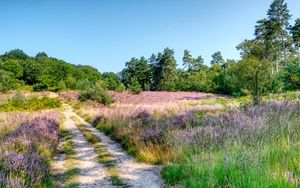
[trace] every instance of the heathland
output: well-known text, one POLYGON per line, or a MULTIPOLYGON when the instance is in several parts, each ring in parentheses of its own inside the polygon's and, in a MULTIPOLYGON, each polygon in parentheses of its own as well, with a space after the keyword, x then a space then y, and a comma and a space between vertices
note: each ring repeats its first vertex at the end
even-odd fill
POLYGON ((106 72, 102 73, 88 65, 76 65, 51 57, 42 51, 32 58, 21 50, 12 50, 0 56, 0 187, 168 187, 300 187, 300 77, 300 18, 291 24, 291 15, 284 0, 274 0, 267 12, 267 17, 257 21, 254 38, 243 42, 236 47, 241 53, 240 60, 224 60, 220 51, 213 54, 210 67, 204 63, 202 57, 193 58, 188 50, 184 50, 181 68, 177 67, 173 49, 167 48, 149 58, 133 58, 125 64, 125 68, 119 73, 106 72))

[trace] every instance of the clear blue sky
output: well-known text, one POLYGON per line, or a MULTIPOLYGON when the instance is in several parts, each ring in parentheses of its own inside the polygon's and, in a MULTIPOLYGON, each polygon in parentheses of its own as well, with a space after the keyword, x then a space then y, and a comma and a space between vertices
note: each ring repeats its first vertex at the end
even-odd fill
MULTIPOLYGON (((151 54, 161 51, 166 47, 174 48, 178 65, 182 63, 182 57, 184 48, 190 50, 193 56, 201 55, 208 65, 211 59, 211 54, 217 51, 221 51, 225 59, 238 59, 239 55, 235 48, 242 40, 253 38, 254 27, 257 20, 266 17, 266 12, 273 0, 0 0, 0 54, 9 50, 19 48, 31 56, 43 50, 50 56, 65 60, 71 63, 92 65, 102 72, 107 71, 119 72, 123 67, 126 61, 133 57, 144 56, 148 58, 151 54)), ((294 19, 300 17, 300 0, 286 0, 294 19)))

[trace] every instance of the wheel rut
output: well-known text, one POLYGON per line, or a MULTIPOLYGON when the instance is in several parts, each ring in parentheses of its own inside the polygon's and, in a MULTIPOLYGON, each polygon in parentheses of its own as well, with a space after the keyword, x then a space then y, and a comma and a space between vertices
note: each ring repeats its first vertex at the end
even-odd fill
POLYGON ((129 155, 122 149, 121 145, 112 140, 107 136, 100 132, 95 128, 74 112, 71 106, 65 104, 64 107, 65 109, 64 114, 66 118, 65 127, 74 135, 73 140, 77 157, 79 161, 80 175, 78 179, 80 187, 121 187, 119 186, 113 186, 109 179, 109 175, 107 172, 107 168, 101 164, 97 163, 97 155, 93 149, 93 147, 89 144, 76 126, 75 122, 73 121, 71 117, 76 117, 80 122, 82 124, 101 140, 101 143, 115 160, 115 165, 119 172, 119 178, 127 184, 122 187, 143 188, 157 188, 166 187, 163 182, 160 176, 161 166, 151 165, 143 163, 137 162, 133 157, 129 155))

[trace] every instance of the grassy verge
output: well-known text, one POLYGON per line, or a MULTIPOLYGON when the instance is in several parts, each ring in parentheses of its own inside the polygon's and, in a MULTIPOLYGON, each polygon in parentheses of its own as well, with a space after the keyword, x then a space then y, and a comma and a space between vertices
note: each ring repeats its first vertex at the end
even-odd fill
POLYGON ((109 174, 113 185, 118 186, 122 186, 126 185, 119 177, 119 172, 116 166, 115 165, 115 159, 111 156, 106 147, 101 144, 101 140, 87 128, 86 129, 86 125, 82 124, 78 119, 77 117, 72 117, 72 119, 76 124, 79 129, 86 139, 93 147, 98 157, 98 162, 103 164, 108 168, 108 172, 109 174))

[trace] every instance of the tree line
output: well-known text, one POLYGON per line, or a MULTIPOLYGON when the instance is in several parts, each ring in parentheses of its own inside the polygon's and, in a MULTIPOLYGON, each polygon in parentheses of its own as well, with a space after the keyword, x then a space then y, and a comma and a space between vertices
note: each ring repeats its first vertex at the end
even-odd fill
POLYGON ((58 59, 50 57, 44 52, 39 53, 34 57, 30 57, 21 50, 12 50, 0 56, 0 91, 4 92, 8 90, 21 87, 32 86, 33 90, 37 91, 46 90, 56 91, 69 89, 74 90, 87 90, 97 85, 109 90, 120 91, 128 90, 137 93, 144 91, 196 91, 228 94, 233 96, 252 95, 255 103, 259 103, 261 97, 264 93, 273 92, 280 92, 288 90, 295 90, 300 88, 300 18, 296 19, 295 23, 291 23, 291 15, 285 0, 274 0, 267 12, 266 18, 258 20, 254 30, 254 38, 243 41, 237 47, 241 55, 241 60, 224 60, 220 51, 213 54, 210 66, 207 66, 201 56, 193 57, 188 49, 183 51, 182 68, 178 68, 173 49, 166 48, 161 52, 152 55, 148 58, 143 57, 137 58, 133 57, 125 64, 125 68, 119 73, 106 72, 101 74, 98 70, 90 66, 74 65, 58 59))
POLYGON ((300 40, 300 19, 298 18, 294 23, 290 23, 292 15, 291 15, 285 0, 274 0, 270 6, 266 17, 257 21, 254 34, 254 39, 248 39, 240 43, 237 47, 241 55, 241 60, 224 60, 220 51, 213 54, 210 67, 204 64, 202 56, 193 57, 188 50, 184 51, 182 60, 183 62, 183 68, 177 69, 177 63, 174 57, 174 50, 167 48, 157 54, 152 54, 150 58, 146 59, 145 57, 137 58, 133 58, 126 63, 125 67, 120 75, 122 81, 127 88, 134 90, 138 92, 142 90, 166 91, 197 91, 230 94, 236 96, 240 96, 249 94, 253 97, 254 103, 259 103, 261 95, 268 92, 281 92, 287 90, 294 90, 300 88, 300 62, 299 58, 300 40))

